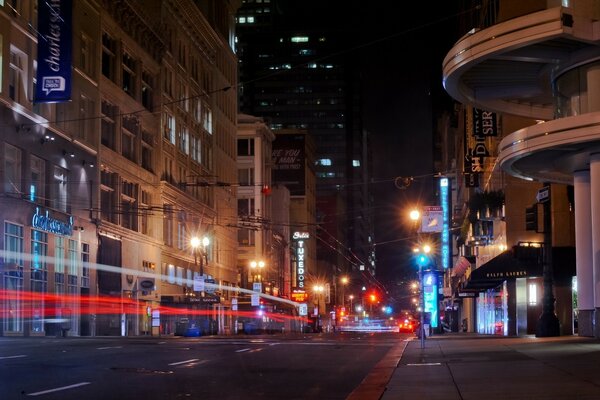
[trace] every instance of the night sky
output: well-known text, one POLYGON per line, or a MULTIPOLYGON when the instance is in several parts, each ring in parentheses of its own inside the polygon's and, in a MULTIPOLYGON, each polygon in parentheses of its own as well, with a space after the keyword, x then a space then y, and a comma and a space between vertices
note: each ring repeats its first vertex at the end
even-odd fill
POLYGON ((373 43, 361 49, 365 87, 365 126, 373 136, 374 169, 372 189, 375 196, 375 240, 377 244, 377 278, 384 283, 413 278, 412 264, 407 256, 412 244, 410 226, 406 224, 407 211, 414 204, 435 205, 433 194, 433 167, 432 154, 434 121, 439 110, 450 107, 452 103, 442 86, 442 60, 459 36, 454 2, 440 2, 434 9, 429 2, 379 2, 387 6, 356 10, 354 15, 360 15, 360 24, 367 42, 373 43), (406 189, 397 189, 393 178, 400 177, 414 177, 413 183, 406 189))

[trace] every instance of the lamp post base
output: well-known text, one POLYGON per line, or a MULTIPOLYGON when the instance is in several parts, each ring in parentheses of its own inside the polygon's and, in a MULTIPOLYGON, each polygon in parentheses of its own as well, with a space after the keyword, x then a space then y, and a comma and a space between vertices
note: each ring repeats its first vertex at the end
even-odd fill
POLYGON ((536 337, 551 337, 560 336, 560 325, 559 321, 557 317, 554 313, 542 313, 538 321, 536 328, 536 337))

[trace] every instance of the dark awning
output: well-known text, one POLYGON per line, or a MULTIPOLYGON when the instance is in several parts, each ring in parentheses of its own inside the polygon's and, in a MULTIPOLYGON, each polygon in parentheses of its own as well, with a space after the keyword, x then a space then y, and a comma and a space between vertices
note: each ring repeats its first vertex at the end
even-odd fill
POLYGON ((495 288, 506 280, 530 277, 541 276, 543 271, 543 264, 536 258, 517 259, 515 252, 512 248, 503 252, 478 268, 473 270, 464 288, 466 290, 474 290, 478 291, 495 288))
MULTIPOLYGON (((539 277, 543 276, 543 260, 541 247, 532 247, 514 246, 513 249, 505 251, 473 271, 465 285, 464 290, 480 291, 497 287, 504 281, 518 278, 539 277)), ((573 276, 575 272, 575 249, 572 247, 553 247, 552 252, 554 275, 555 279, 573 276)))

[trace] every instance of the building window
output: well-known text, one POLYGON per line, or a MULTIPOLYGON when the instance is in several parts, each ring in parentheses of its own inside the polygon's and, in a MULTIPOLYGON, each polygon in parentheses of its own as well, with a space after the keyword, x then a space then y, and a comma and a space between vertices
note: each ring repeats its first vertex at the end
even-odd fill
POLYGON ((210 134, 214 133, 213 132, 212 113, 209 107, 205 104, 203 104, 201 112, 202 114, 202 124, 204 129, 210 134))
MULTIPOLYGON (((5 222, 4 239, 4 246, 5 254, 3 262, 4 266, 3 281, 4 290, 18 292, 23 290, 23 227, 9 222, 5 222)), ((5 332, 22 332, 24 319, 22 307, 18 296, 8 296, 4 303, 5 312, 3 320, 3 327, 5 332)))
POLYGON ((241 199, 238 199, 238 215, 241 219, 242 218, 255 215, 254 206, 255 208, 255 199, 253 198, 245 198, 241 199))
POLYGON ((240 186, 249 186, 254 185, 254 168, 244 168, 242 169, 238 169, 238 182, 240 186))
POLYGON ((54 257, 55 261, 54 265, 55 279, 55 293, 60 294, 65 294, 65 281, 64 277, 65 269, 65 249, 64 238, 59 236, 55 236, 55 252, 54 257))
POLYGON ((165 245, 169 246, 173 246, 173 206, 169 204, 164 204, 163 233, 163 241, 165 245))
POLYGON ((8 194, 21 194, 21 159, 22 155, 21 150, 5 142, 4 147, 4 192, 8 194))
POLYGON ((48 233, 36 230, 31 230, 31 254, 32 252, 31 269, 34 270, 46 270, 46 258, 48 254, 48 233))
POLYGON ((80 121, 79 126, 79 130, 77 134, 79 138, 85 140, 83 141, 92 142, 91 138, 96 136, 92 134, 95 132, 95 125, 97 120, 94 101, 89 97, 83 94, 80 96, 80 100, 79 107, 80 107, 79 114, 80 121))
POLYGON ((89 288, 90 283, 89 266, 90 256, 90 245, 87 243, 81 243, 81 256, 82 266, 81 283, 81 287, 89 288))
POLYGON ((9 75, 8 83, 9 89, 9 97, 16 102, 21 103, 24 99, 25 89, 24 84, 26 80, 24 68, 25 64, 25 55, 11 46, 10 58, 9 75))
POLYGON ((352 161, 352 166, 355 167, 360 167, 361 163, 360 165, 360 160, 355 159, 353 160, 352 161))
POLYGON ((238 139, 237 142, 238 146, 237 155, 240 156, 254 156, 255 148, 254 150, 255 142, 253 138, 248 138, 250 139, 238 139))
POLYGON ((537 293, 537 286, 535 283, 531 283, 530 285, 529 283, 529 292, 528 301, 529 305, 533 305, 531 306, 537 305, 538 300, 537 293))
POLYGON ((179 127, 178 133, 179 139, 179 150, 184 153, 189 155, 189 131, 186 125, 180 124, 179 127))
POLYGON ((198 163, 201 164, 202 160, 201 153, 202 150, 201 145, 201 140, 198 136, 192 135, 191 140, 191 158, 198 163))
POLYGON ((121 151, 122 155, 128 159, 133 162, 137 162, 137 140, 138 133, 140 129, 139 122, 138 118, 133 116, 124 116, 122 120, 122 134, 121 151))
POLYGON ((173 98, 173 72, 169 67, 165 67, 164 72, 164 88, 163 88, 165 93, 172 98, 173 98))
POLYGON ((45 173, 44 175, 45 167, 45 161, 37 157, 32 155, 30 158, 30 177, 29 200, 36 203, 43 204, 44 200, 44 193, 45 173))
POLYGON ((115 212, 116 204, 116 190, 118 178, 116 174, 111 173, 107 170, 101 170, 101 196, 100 203, 101 213, 101 218, 105 221, 116 223, 117 213, 115 212))
POLYGON ((115 118, 118 114, 118 108, 110 103, 103 100, 101 104, 101 144, 113 150, 116 150, 116 127, 115 118))
POLYGON ((165 115, 164 138, 168 140, 171 144, 175 145, 176 143, 176 124, 175 119, 172 114, 166 113, 165 114, 165 115))
POLYGON ((138 185, 124 180, 123 179, 121 187, 121 226, 127 229, 137 231, 137 213, 138 185))
POLYGON ((116 57, 116 50, 117 44, 115 40, 107 33, 103 31, 102 38, 102 74, 109 79, 114 82, 116 79, 115 69, 116 57))
MULTIPOLYGON (((45 259, 48 253, 48 234, 37 230, 31 230, 31 251, 32 255, 31 270, 31 291, 35 293, 45 294, 47 291, 47 269, 45 259)), ((32 313, 31 317, 32 331, 40 333, 44 328, 43 324, 44 316, 44 296, 34 296, 31 302, 32 313)))
POLYGON ((141 194, 140 215, 141 233, 147 235, 149 234, 149 220, 151 201, 151 197, 150 192, 142 190, 141 194))
POLYGON ((305 43, 309 41, 309 38, 306 36, 293 36, 295 37, 291 37, 291 42, 294 43, 305 43))
POLYGON ((82 32, 80 47, 81 45, 80 54, 80 67, 82 71, 86 74, 91 77, 95 77, 95 43, 89 36, 82 32))
POLYGON ((68 187, 67 170, 58 166, 53 166, 52 172, 52 178, 50 184, 50 207, 63 212, 67 212, 68 198, 68 187))
POLYGON ((315 163, 318 165, 327 166, 331 166, 332 164, 332 160, 330 159, 320 159, 315 163))
POLYGON ((137 61, 128 53, 124 51, 122 58, 122 89, 133 98, 136 99, 136 67, 137 61))
POLYGON ((154 170, 153 165, 153 148, 154 142, 152 133, 146 131, 142 131, 142 155, 141 153, 142 158, 141 163, 143 168, 151 172, 155 171, 154 170))
POLYGON ((148 71, 142 71, 142 84, 141 97, 142 105, 147 109, 152 111, 153 105, 153 79, 152 74, 148 71))
MULTIPOLYGON (((77 253, 78 249, 78 241, 70 239, 68 241, 68 254, 67 273, 69 277, 68 282, 69 286, 77 286, 78 270, 78 265, 79 265, 77 253)), ((73 290, 69 290, 69 293, 74 294, 73 290)))

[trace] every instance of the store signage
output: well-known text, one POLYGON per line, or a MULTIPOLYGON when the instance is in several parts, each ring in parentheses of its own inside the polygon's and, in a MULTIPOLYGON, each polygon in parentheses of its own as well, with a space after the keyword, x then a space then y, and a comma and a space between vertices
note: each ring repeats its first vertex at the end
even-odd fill
POLYGON ((421 223, 421 232, 431 233, 432 232, 442 232, 443 210, 441 206, 427 206, 423 208, 421 223))
POLYGON ((297 231, 293 233, 292 239, 294 240, 305 239, 309 239, 310 235, 309 236, 309 232, 299 232, 297 231))
POLYGON ((307 300, 308 298, 308 294, 305 290, 295 289, 291 292, 291 297, 293 301, 301 303, 307 300))
POLYGON ((308 307, 306 303, 304 303, 299 305, 299 315, 302 316, 307 316, 308 314, 308 307))
POLYGON ((539 203, 543 203, 547 202, 550 198, 550 187, 548 186, 542 187, 544 188, 539 189, 536 195, 536 201, 539 203))
POLYGON ((70 216, 68 222, 62 221, 51 217, 48 210, 44 213, 46 214, 40 213, 40 208, 36 206, 36 211, 32 218, 32 227, 38 229, 57 234, 65 236, 71 236, 73 232, 73 218, 74 217, 70 216))
POLYGON ((148 278, 140 280, 139 284, 142 289, 153 289, 155 285, 155 283, 154 279, 151 279, 148 278))
POLYGON ((305 239, 309 238, 309 232, 294 232, 292 237, 296 242, 296 287, 300 289, 305 289, 305 253, 306 255, 305 239))
POLYGON ((450 183, 448 178, 442 177, 440 180, 440 200, 442 211, 441 248, 441 264, 444 271, 450 267, 450 208, 451 208, 449 195, 450 183))
POLYGON ((40 3, 38 14, 37 79, 35 102, 65 102, 71 99, 72 40, 72 0, 48 0, 40 3))
POLYGON ((431 318, 430 321, 432 328, 437 328, 438 324, 438 311, 437 294, 438 294, 436 277, 434 273, 428 273, 423 275, 423 293, 424 309, 426 313, 430 313, 431 318))
POLYGON ((476 292, 458 292, 458 297, 461 298, 473 298, 477 297, 478 293, 476 292))

